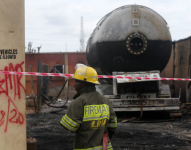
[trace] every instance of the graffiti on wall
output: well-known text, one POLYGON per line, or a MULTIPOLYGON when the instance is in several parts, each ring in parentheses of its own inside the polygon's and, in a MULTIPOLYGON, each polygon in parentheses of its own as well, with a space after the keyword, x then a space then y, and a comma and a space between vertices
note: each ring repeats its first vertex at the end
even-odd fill
MULTIPOLYGON (((19 109, 18 108, 15 103, 17 101, 21 101, 21 94, 23 91, 26 92, 25 88, 21 82, 21 81, 23 77, 22 75, 15 75, 7 74, 3 74, 1 76, 0 74, 0 100, 2 105, 2 103, 7 106, 6 107, 2 107, 0 104, 0 129, 3 128, 4 128, 4 132, 7 132, 8 130, 8 126, 10 123, 13 124, 18 124, 23 125, 24 123, 24 115, 20 113, 19 109), (4 94, 5 96, 2 98, 1 98, 4 94), (5 101, 5 103, 3 102, 1 101, 5 101)), ((22 62, 14 65, 13 63, 9 63, 9 65, 7 66, 5 66, 3 71, 8 71, 23 72, 24 62, 23 60, 22 62)))

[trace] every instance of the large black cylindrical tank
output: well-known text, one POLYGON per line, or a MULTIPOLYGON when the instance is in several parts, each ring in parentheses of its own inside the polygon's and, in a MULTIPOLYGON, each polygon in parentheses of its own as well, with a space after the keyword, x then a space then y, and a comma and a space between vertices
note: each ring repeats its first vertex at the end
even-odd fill
POLYGON ((125 72, 140 71, 163 70, 168 62, 171 54, 172 42, 170 32, 167 24, 165 20, 157 13, 151 9, 147 7, 139 5, 129 5, 118 8, 105 16, 101 20, 97 25, 88 42, 86 50, 87 58, 88 65, 92 66, 97 70, 99 74, 112 74, 113 71, 120 71, 125 72))

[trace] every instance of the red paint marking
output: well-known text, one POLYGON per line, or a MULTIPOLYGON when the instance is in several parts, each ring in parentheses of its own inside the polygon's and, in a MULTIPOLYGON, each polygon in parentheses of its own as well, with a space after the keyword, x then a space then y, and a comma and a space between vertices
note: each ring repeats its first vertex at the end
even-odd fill
POLYGON ((24 118, 22 114, 20 112, 18 118, 19 119, 19 123, 22 124, 24 123, 24 118))
POLYGON ((0 126, 4 123, 4 119, 3 121, 5 114, 6 113, 2 110, 1 109, 1 114, 2 116, 0 120, 0 126))
POLYGON ((10 100, 8 98, 8 107, 7 118, 4 132, 7 132, 8 125, 9 117, 10 104, 10 100))
MULTIPOLYGON (((2 93, 6 93, 6 95, 9 95, 9 91, 13 89, 13 83, 14 85, 14 99, 16 99, 17 94, 20 100, 21 94, 21 87, 26 93, 26 91, 23 85, 22 86, 20 79, 21 81, 22 75, 19 75, 15 76, 17 75, 8 74, 4 74, 4 76, 5 78, 1 80, 0 81, 0 87, 2 90, 1 92, 0 90, 0 94, 2 93), (3 90, 2 86, 4 82, 5 84, 5 90, 3 90)), ((6 65, 4 69, 7 73, 7 71, 18 71, 16 72, 20 71, 22 72, 23 70, 22 65, 24 64, 24 60, 21 64, 17 64, 16 63, 15 68, 12 63, 10 63, 8 68, 6 65)))
POLYGON ((0 126, 2 126, 4 122, 4 119, 0 124, 0 126))
POLYGON ((18 119, 16 118, 15 122, 13 119, 16 117, 17 113, 17 111, 18 110, 14 109, 10 112, 12 113, 13 111, 14 113, 13 117, 8 120, 13 123, 18 123, 18 119))
POLYGON ((4 71, 0 71, 5 73, 4 76, 4 78, 0 77, 0 95, 4 94, 6 95, 8 104, 7 113, 3 110, 0 110, 1 114, 0 122, 0 126, 4 125, 5 123, 5 127, 4 132, 7 132, 9 123, 18 124, 23 124, 24 122, 24 117, 20 112, 13 100, 10 96, 10 93, 15 93, 14 94, 14 100, 19 99, 21 99, 21 91, 22 89, 25 93, 26 91, 22 83, 21 82, 23 75, 23 67, 24 61, 19 64, 16 64, 15 66, 11 63, 7 66, 4 67, 4 71), (14 107, 10 112, 10 109, 11 105, 15 106, 14 107), (9 71, 11 72, 12 71, 18 75, 12 74, 10 74, 9 71), (10 116, 11 114, 11 118, 10 116), (12 91, 13 89, 13 92, 12 91), (6 118, 5 116, 6 115, 6 118))

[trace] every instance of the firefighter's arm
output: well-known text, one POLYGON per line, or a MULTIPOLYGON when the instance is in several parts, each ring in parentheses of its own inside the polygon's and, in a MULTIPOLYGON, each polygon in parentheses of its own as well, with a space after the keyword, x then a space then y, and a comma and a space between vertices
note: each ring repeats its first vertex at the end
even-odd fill
POLYGON ((62 120, 60 122, 61 125, 66 129, 72 132, 76 132, 80 126, 81 122, 82 124, 83 116, 83 107, 80 99, 77 99, 73 101, 68 108, 67 113, 67 114, 63 116, 62 120))
POLYGON ((110 108, 110 119, 109 120, 107 130, 108 128, 108 133, 110 140, 112 139, 115 133, 117 126, 117 118, 115 112, 114 113, 113 109, 111 105, 109 106, 110 108))

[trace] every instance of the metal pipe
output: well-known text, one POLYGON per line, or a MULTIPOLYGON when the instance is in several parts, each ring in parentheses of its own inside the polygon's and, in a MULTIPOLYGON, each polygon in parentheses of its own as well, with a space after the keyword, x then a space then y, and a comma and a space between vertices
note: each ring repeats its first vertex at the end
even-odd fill
POLYGON ((53 83, 49 81, 49 83, 59 91, 59 90, 53 83))

